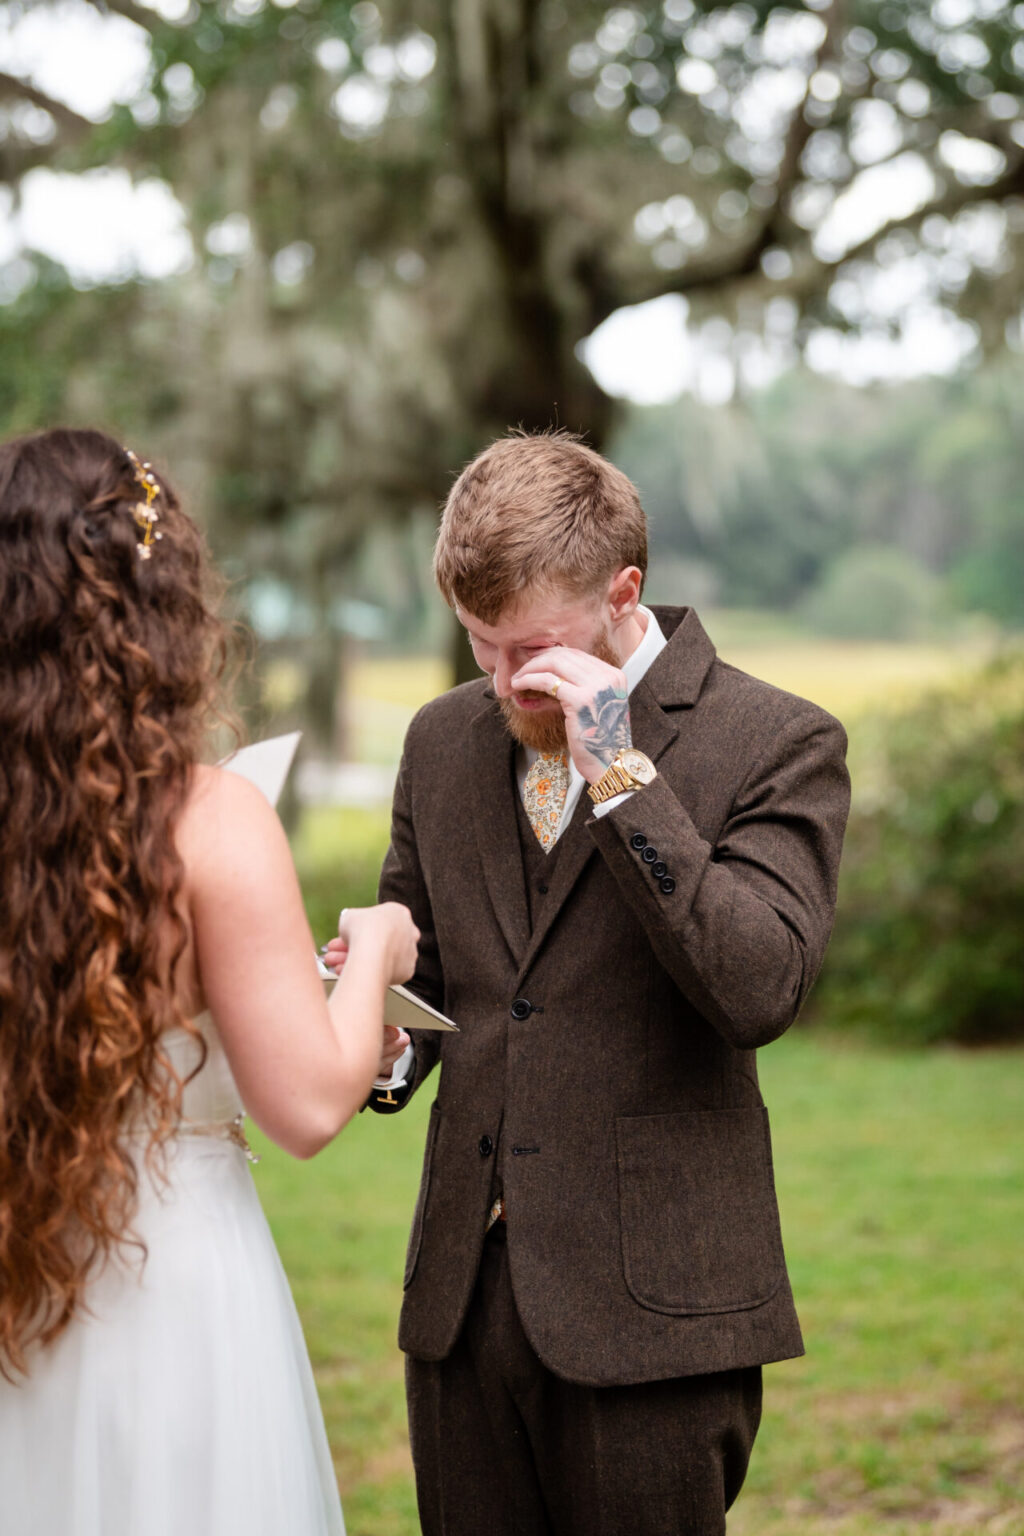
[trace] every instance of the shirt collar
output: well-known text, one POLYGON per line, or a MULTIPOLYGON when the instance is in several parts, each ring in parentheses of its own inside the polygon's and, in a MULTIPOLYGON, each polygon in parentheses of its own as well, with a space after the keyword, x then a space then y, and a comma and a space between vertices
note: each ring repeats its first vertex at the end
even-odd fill
POLYGON ((639 604, 636 611, 638 616, 646 622, 643 636, 637 647, 621 666, 626 678, 628 692, 632 693, 668 642, 652 610, 639 604))

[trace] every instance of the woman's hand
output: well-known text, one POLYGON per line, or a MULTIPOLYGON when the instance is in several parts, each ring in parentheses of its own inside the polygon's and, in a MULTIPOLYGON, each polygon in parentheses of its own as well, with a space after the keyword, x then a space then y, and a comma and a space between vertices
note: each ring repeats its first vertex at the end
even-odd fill
POLYGON ((328 944, 324 962, 338 973, 343 968, 349 952, 357 946, 374 944, 382 947, 389 984, 402 983, 415 973, 420 934, 407 907, 398 903, 388 902, 374 907, 343 910, 339 918, 339 937, 328 944))

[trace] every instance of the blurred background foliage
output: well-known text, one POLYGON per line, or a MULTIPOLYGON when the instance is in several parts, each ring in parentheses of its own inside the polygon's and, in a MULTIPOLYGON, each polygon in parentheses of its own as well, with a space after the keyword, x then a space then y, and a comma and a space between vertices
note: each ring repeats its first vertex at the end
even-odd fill
POLYGON ((1024 880, 1024 652, 1002 656, 969 682, 929 692, 907 711, 862 722, 857 760, 862 771, 841 874, 841 900, 827 964, 814 998, 813 1014, 836 1027, 853 1024, 898 1044, 989 1043, 1022 1038, 1024 1014, 1024 880))
POLYGON ((392 771, 410 709, 468 667, 428 576, 436 510, 460 464, 508 426, 578 428, 637 480, 652 520, 651 600, 695 602, 730 660, 823 702, 850 722, 857 796, 836 938, 814 1016, 876 1026, 893 1038, 980 1040, 1022 1036, 1019 749, 1024 685, 1012 638, 1024 627, 1022 308, 1024 296, 1024 7, 990 0, 816 0, 790 5, 669 0, 607 7, 584 0, 94 0, 1 0, 0 26, 0 430, 5 436, 62 420, 106 425, 171 467, 232 579, 232 602, 260 640, 247 708, 253 732, 299 723, 307 731, 307 801, 356 800, 351 810, 310 806, 296 836, 316 928, 330 930, 338 904, 370 896, 387 825, 380 782, 343 796, 329 768, 341 758, 392 771), (692 357, 691 387, 670 404, 626 404, 597 365, 600 329, 648 300, 670 305, 651 365, 676 350, 692 357), (140 62, 103 96, 93 55, 56 71, 54 39, 87 16, 107 30, 110 72, 123 52, 140 62), (916 339, 926 376, 875 384, 857 357, 916 339), (49 190, 76 187, 58 248, 32 235, 25 211, 49 190), (112 226, 109 196, 115 182, 134 202, 135 245, 112 226), (173 260, 146 256, 144 229, 166 220, 173 260), (124 247, 114 267, 90 267, 83 252, 105 238, 124 247), (947 672, 948 687, 917 701, 914 690, 947 672))

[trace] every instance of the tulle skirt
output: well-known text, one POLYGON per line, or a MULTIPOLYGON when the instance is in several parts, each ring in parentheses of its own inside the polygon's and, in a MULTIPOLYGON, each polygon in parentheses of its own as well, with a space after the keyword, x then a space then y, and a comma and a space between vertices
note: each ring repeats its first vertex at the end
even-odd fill
POLYGON ((34 1351, 29 1377, 14 1386, 0 1378, 0 1531, 5 1536, 344 1536, 340 1502, 310 1364, 293 1300, 242 1150, 229 1142, 191 1135, 175 1145, 164 1190, 145 1176, 137 1229, 149 1249, 144 1266, 111 1262, 89 1289, 89 1307, 50 1348, 34 1351))

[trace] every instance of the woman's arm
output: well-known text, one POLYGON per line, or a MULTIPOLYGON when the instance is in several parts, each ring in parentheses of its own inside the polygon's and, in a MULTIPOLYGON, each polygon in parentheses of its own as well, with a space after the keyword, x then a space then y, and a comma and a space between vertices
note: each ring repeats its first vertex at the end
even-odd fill
POLYGON ((385 994, 390 983, 407 979, 415 969, 417 932, 407 909, 394 903, 348 914, 349 959, 328 1003, 314 961, 314 945, 302 904, 296 873, 280 820, 259 791, 238 776, 217 769, 200 769, 179 832, 201 985, 247 1111, 272 1140, 297 1157, 310 1157, 324 1146, 364 1103, 380 1061, 385 994))

